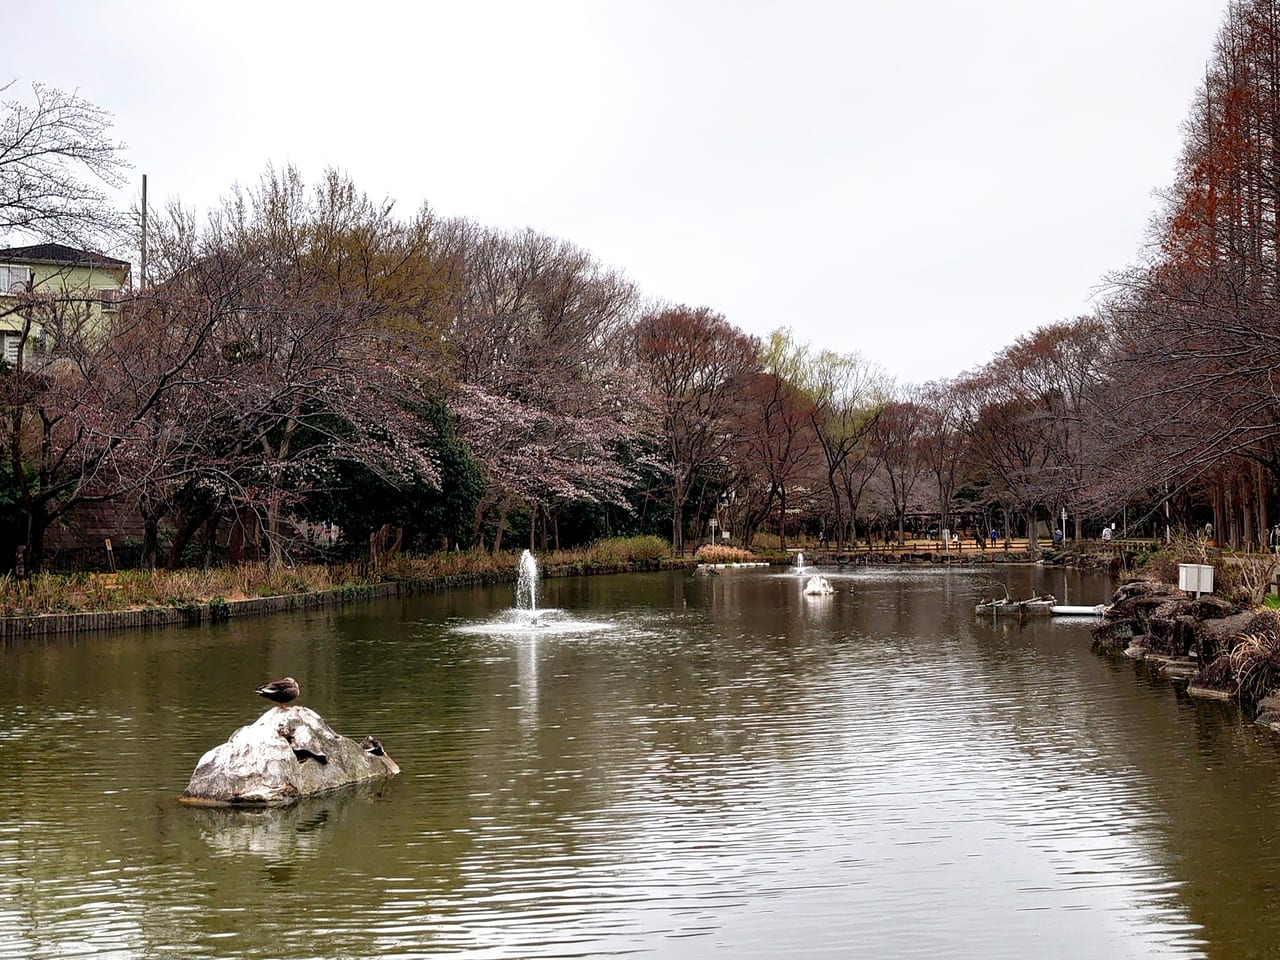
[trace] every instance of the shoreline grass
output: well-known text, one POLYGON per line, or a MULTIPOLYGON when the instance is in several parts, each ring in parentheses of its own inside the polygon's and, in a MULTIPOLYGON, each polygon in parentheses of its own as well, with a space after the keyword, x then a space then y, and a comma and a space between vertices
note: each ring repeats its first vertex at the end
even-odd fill
MULTIPOLYGON (((210 568, 169 571, 126 570, 108 574, 70 573, 40 573, 20 582, 10 575, 0 577, 0 617, 27 617, 51 614, 114 612, 159 607, 182 608, 205 603, 219 604, 239 600, 350 589, 354 597, 383 582, 444 586, 466 583, 499 583, 515 579, 519 550, 492 553, 474 550, 419 555, 393 554, 374 565, 364 562, 335 565, 303 564, 272 569, 260 562, 210 568)), ((580 549, 549 552, 538 557, 544 575, 558 576, 654 569, 693 563, 692 559, 673 557, 669 543, 659 537, 611 538, 580 549)))

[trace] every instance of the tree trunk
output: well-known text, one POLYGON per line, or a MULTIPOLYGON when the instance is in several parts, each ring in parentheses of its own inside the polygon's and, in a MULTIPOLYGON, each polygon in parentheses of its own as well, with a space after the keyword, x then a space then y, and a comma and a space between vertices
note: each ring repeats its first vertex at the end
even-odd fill
POLYGON ((841 500, 834 473, 828 470, 828 484, 832 499, 835 519, 836 539, 836 548, 837 552, 843 551, 846 542, 845 525, 843 517, 841 500))
POLYGON ((158 518, 143 516, 143 534, 141 564, 142 569, 149 571, 154 571, 157 565, 158 545, 158 528, 159 522, 158 518))
POLYGON ((787 550, 787 494, 785 484, 777 484, 779 507, 779 523, 780 549, 787 550))
POLYGON ((473 547, 482 551, 485 549, 484 526, 490 511, 496 506, 496 502, 488 502, 486 498, 482 497, 477 502, 474 510, 471 543, 473 547))
POLYGON ((1255 463, 1255 481, 1256 509, 1258 520, 1259 541, 1263 548, 1267 547, 1268 534, 1271 526, 1267 502, 1267 474, 1261 463, 1255 463))
POLYGON ((220 525, 221 515, 219 511, 214 511, 206 522, 202 553, 202 565, 206 570, 213 565, 215 547, 217 539, 217 532, 220 525))
POLYGON ((672 506, 672 536, 673 552, 678 556, 682 556, 684 552, 683 519, 683 493, 677 484, 676 493, 672 506))
POLYGON ((494 556, 501 552, 503 538, 508 518, 508 499, 504 498, 498 508, 499 512, 498 521, 492 552, 494 556))
POLYGON ((28 574, 33 574, 39 572, 43 569, 45 561, 45 535, 49 522, 43 503, 36 503, 31 506, 28 515, 28 530, 26 556, 28 574))
POLYGON ((234 564, 246 560, 256 560, 260 558, 260 548, 261 526, 257 513, 249 508, 242 508, 236 512, 228 549, 228 561, 234 564))
POLYGON ((1253 551, 1257 545, 1254 523, 1254 501, 1251 471, 1245 471, 1240 478, 1240 512, 1242 516, 1241 545, 1246 551, 1253 551))
POLYGON ((228 562, 233 565, 242 561, 244 554, 244 531, 241 518, 238 513, 234 519, 228 542, 228 562))
POLYGON ((191 539, 199 528, 208 520, 207 516, 193 516, 191 517, 180 517, 180 521, 175 530, 166 566, 170 570, 177 570, 181 565, 181 557, 191 539))
POLYGON ((273 491, 268 499, 266 531, 268 555, 268 568, 273 571, 277 571, 283 567, 283 556, 280 527, 281 515, 280 502, 281 496, 278 491, 273 491))

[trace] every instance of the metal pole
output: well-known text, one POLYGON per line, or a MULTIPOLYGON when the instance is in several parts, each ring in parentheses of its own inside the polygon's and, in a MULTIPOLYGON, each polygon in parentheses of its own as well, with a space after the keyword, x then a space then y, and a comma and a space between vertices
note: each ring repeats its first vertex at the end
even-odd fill
POLYGON ((147 176, 144 172, 142 176, 141 214, 140 276, 139 285, 140 292, 145 292, 146 287, 148 260, 147 242, 148 220, 147 176))
POLYGON ((1170 522, 1170 509, 1168 497, 1169 490, 1167 480, 1165 486, 1164 511, 1166 520, 1165 529, 1165 537, 1166 543, 1172 542, 1170 522))

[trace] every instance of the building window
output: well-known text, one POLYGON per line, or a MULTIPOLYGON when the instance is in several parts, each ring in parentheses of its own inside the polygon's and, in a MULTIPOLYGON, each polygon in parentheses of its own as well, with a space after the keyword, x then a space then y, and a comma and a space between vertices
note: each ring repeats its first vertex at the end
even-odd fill
POLYGON ((31 277, 30 267, 10 265, 0 265, 0 295, 26 292, 30 289, 31 277))
POLYGON ((19 353, 21 346, 22 338, 20 333, 7 332, 0 335, 0 348, 3 352, 3 359, 6 365, 11 368, 16 368, 19 358, 19 353))
POLYGON ((101 289, 97 291, 101 311, 104 313, 118 313, 120 308, 120 291, 112 289, 101 289))

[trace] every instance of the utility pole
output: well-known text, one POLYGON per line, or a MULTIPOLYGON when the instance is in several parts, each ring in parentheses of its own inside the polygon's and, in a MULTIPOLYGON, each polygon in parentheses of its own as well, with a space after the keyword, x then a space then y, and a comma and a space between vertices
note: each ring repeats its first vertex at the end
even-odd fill
POLYGON ((146 286, 148 261, 147 242, 148 220, 147 179, 145 172, 142 176, 141 205, 141 233, 140 256, 140 269, 139 292, 145 292, 146 286))

